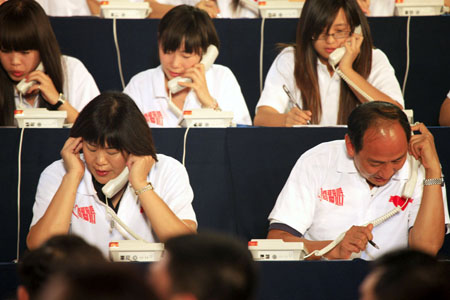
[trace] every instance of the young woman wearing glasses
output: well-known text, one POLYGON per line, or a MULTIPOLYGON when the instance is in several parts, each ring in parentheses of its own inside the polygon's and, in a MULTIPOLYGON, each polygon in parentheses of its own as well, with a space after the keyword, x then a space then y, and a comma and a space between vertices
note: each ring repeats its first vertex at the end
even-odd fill
POLYGON ((257 106, 254 124, 262 126, 289 126, 309 124, 332 125, 345 123, 350 112, 358 105, 368 100, 339 77, 328 61, 330 54, 339 47, 345 47, 345 54, 337 65, 342 72, 361 89, 372 98, 376 100, 390 102, 402 107, 404 103, 399 84, 394 74, 394 70, 385 54, 380 49, 373 49, 372 39, 366 18, 355 0, 307 0, 302 11, 297 30, 296 44, 285 48, 277 57, 271 67, 266 77, 265 85, 257 106), (361 34, 355 33, 356 26, 361 26, 361 34))

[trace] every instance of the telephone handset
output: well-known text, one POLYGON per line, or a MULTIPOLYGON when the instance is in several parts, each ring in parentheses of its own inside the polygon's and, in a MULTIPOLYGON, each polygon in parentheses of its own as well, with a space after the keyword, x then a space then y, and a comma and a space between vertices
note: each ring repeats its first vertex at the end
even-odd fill
POLYGON ((121 190, 128 181, 129 173, 128 167, 125 167, 123 171, 115 178, 111 180, 103 186, 102 191, 105 196, 109 199, 111 199, 117 192, 121 190))
MULTIPOLYGON (((218 51, 217 47, 213 45, 209 45, 206 52, 203 56, 200 62, 200 63, 204 64, 205 68, 205 71, 209 69, 214 62, 218 55, 218 51)), ((171 79, 168 83, 168 87, 171 93, 175 94, 182 90, 186 88, 186 87, 178 85, 178 81, 185 82, 191 82, 193 81, 189 78, 176 77, 176 78, 171 79)))
MULTIPOLYGON (((364 91, 360 88, 352 81, 339 69, 338 65, 340 61, 343 57, 346 51, 345 47, 341 47, 336 49, 329 55, 328 61, 331 66, 336 73, 350 86, 366 99, 369 101, 373 101, 375 100, 364 91)), ((361 34, 361 27, 359 24, 355 29, 354 33, 361 34)))
MULTIPOLYGON (((390 211, 383 215, 363 225, 364 227, 372 223, 374 227, 381 224, 401 211, 406 206, 413 194, 417 181, 418 174, 418 170, 420 162, 410 155, 409 160, 411 172, 410 177, 403 188, 402 197, 406 200, 402 206, 397 206, 390 211)), ((320 250, 316 250, 308 254, 305 259, 313 255, 320 256, 324 255, 330 251, 342 241, 347 231, 344 231, 333 241, 325 247, 320 250)), ((359 254, 353 252, 352 258, 356 258, 359 254)))
MULTIPOLYGON (((20 94, 26 94, 28 90, 32 85, 36 84, 36 81, 32 80, 27 82, 25 78, 21 80, 16 86, 17 89, 20 94)), ((35 70, 38 71, 44 71, 43 63, 41 61, 36 68, 35 70)))
MULTIPOLYGON (((338 64, 344 55, 346 50, 344 46, 334 50, 329 56, 329 58, 328 60, 331 66, 334 67, 338 64)), ((361 34, 361 27, 359 24, 355 29, 354 33, 361 34)))

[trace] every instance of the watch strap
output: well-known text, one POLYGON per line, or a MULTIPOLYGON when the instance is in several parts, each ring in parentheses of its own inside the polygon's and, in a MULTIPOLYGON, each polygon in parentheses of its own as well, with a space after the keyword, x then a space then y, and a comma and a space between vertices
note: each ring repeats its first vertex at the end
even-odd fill
POLYGON ((444 178, 442 177, 438 178, 426 179, 424 179, 423 184, 424 186, 435 185, 439 185, 443 186, 444 184, 444 178))
POLYGON ((139 196, 141 194, 149 190, 153 190, 154 189, 152 184, 149 181, 148 184, 142 188, 138 190, 135 191, 135 194, 139 196))
POLYGON ((65 94, 61 93, 60 92, 59 97, 56 103, 52 105, 50 103, 49 105, 49 109, 52 110, 57 110, 60 106, 64 104, 66 100, 64 95, 65 94))

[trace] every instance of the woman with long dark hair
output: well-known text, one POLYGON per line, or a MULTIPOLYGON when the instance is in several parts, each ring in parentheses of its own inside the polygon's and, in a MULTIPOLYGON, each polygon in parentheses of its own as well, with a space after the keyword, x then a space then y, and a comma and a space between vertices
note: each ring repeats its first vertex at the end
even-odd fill
POLYGON ((278 56, 272 65, 267 75, 264 88, 258 103, 254 124, 265 126, 290 126, 310 123, 315 124, 327 125, 344 124, 351 111, 359 104, 368 101, 361 93, 350 86, 338 75, 328 61, 330 54, 338 48, 345 47, 345 54, 340 61, 337 66, 343 74, 374 100, 384 101, 392 103, 402 107, 404 102, 398 81, 395 76, 394 71, 386 56, 381 50, 373 48, 369 25, 366 18, 355 0, 306 0, 298 25, 296 42, 294 46, 285 48, 278 56), (359 25, 362 33, 354 32, 359 25))
POLYGON ((47 16, 42 8, 35 0, 12 0, 4 2, 0 7, 0 126, 14 126, 14 110, 18 108, 30 108, 43 107, 53 110, 67 110, 67 123, 73 123, 81 109, 93 98, 99 94, 95 81, 83 64, 76 58, 62 55, 57 41, 47 16), (28 90, 19 90, 16 85, 23 80, 34 83, 28 90), (43 69, 39 70, 38 65, 42 65, 43 69))

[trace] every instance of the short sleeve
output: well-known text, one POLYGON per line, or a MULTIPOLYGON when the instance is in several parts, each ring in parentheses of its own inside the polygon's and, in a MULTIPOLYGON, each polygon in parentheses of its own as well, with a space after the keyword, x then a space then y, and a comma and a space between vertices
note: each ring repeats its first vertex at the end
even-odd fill
POLYGON ((67 98, 70 103, 76 110, 80 112, 92 99, 99 95, 99 90, 93 77, 89 72, 82 62, 75 58, 67 56, 63 56, 64 61, 65 85, 65 93, 67 98))
POLYGON ((266 76, 264 87, 256 107, 256 111, 260 106, 269 106, 281 113, 285 113, 289 111, 291 107, 290 106, 289 99, 286 93, 283 89, 283 85, 286 85, 290 92, 295 95, 297 94, 297 90, 294 78, 294 47, 288 47, 283 50, 276 58, 272 64, 266 76))
POLYGON ((230 69, 224 66, 216 65, 212 67, 218 69, 215 74, 220 74, 220 78, 215 78, 214 83, 215 87, 211 90, 217 90, 217 92, 214 91, 212 96, 216 99, 220 107, 224 111, 233 111, 234 115, 233 119, 236 124, 252 125, 251 119, 246 102, 243 95, 239 84, 236 78, 230 69))
POLYGON ((313 222, 315 212, 317 197, 316 192, 319 185, 319 176, 317 171, 323 167, 317 157, 312 157, 305 153, 297 162, 291 172, 287 181, 280 194, 272 211, 269 216, 270 223, 279 223, 286 224, 304 235, 313 222))
POLYGON ((150 171, 150 180, 155 186, 155 190, 161 198, 169 207, 179 219, 191 220, 197 223, 195 213, 192 206, 193 196, 193 191, 190 185, 188 174, 184 166, 176 160, 170 157, 164 155, 158 154, 157 172, 150 171))
POLYGON ((405 105, 399 82, 398 81, 395 75, 395 71, 389 61, 387 57, 381 50, 378 49, 373 51, 372 63, 372 67, 371 72, 368 78, 368 82, 372 84, 376 88, 396 101, 404 107, 405 105))
POLYGON ((50 165, 41 173, 37 188, 37 190, 35 198, 35 202, 33 206, 33 216, 32 221, 30 227, 36 224, 39 220, 45 213, 48 207, 60 185, 63 177, 65 173, 63 164, 62 160, 60 160, 55 162, 50 165))

